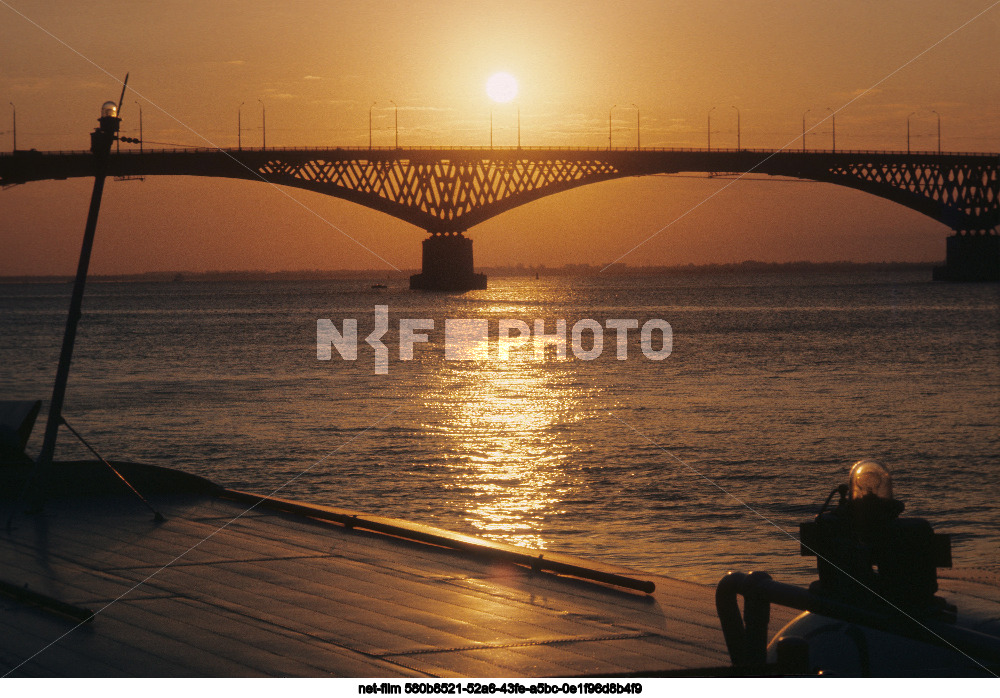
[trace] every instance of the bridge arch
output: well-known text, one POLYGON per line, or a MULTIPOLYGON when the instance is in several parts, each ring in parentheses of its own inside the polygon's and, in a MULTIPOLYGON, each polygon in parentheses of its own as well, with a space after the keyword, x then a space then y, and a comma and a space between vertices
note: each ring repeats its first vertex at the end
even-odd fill
MULTIPOLYGON (((476 224, 537 199, 593 183, 631 176, 686 173, 755 173, 803 179, 849 187, 901 204, 947 225, 959 234, 994 232, 1000 221, 1000 154, 937 153, 726 150, 670 149, 616 150, 553 148, 418 148, 396 149, 315 148, 311 149, 131 151, 111 155, 107 173, 118 176, 193 175, 263 181, 338 197, 382 212, 427 230, 433 236, 457 237, 476 224)), ((47 179, 92 175, 92 156, 88 153, 43 153, 20 151, 0 157, 0 185, 47 179)), ((471 246, 456 253, 471 275, 471 246)), ((441 263, 446 268, 454 259, 446 254, 441 263)), ((428 247, 425 240, 424 269, 428 266, 428 247)))

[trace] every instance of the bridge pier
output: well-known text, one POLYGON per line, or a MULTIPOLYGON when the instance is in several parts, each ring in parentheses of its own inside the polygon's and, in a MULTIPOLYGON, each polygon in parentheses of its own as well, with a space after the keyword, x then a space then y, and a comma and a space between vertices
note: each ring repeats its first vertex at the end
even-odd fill
POLYGON ((960 231, 946 239, 946 265, 933 269, 933 279, 937 281, 960 282, 992 282, 1000 281, 1000 236, 994 231, 960 231))
POLYGON ((410 288, 417 290, 460 292, 472 290, 483 290, 487 288, 487 275, 475 273, 473 267, 473 241, 458 233, 434 233, 422 242, 422 272, 410 277, 410 288))

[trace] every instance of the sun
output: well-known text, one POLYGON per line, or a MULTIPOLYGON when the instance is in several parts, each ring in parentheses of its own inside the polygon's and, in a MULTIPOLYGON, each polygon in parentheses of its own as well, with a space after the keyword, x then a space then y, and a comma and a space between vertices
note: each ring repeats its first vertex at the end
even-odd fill
POLYGON ((500 103, 506 103, 511 101, 517 96, 518 90, 518 84, 516 79, 511 74, 504 72, 497 72, 489 77, 486 83, 486 91, 488 96, 494 101, 500 103))

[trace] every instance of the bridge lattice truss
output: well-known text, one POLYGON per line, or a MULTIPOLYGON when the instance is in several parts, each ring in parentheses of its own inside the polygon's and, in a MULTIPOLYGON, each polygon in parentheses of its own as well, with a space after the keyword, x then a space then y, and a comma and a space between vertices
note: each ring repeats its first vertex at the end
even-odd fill
POLYGON ((498 214, 541 197, 593 182, 624 176, 617 165, 599 157, 528 159, 501 157, 446 158, 430 161, 407 159, 308 159, 304 160, 270 159, 259 168, 259 173, 270 182, 303 187, 334 194, 402 218, 433 233, 457 233, 498 214))
MULTIPOLYGON (((337 148, 333 149, 278 149, 247 151, 131 151, 112 155, 109 173, 121 176, 162 175, 194 175, 237 178, 302 188, 349 200, 394 216, 436 234, 459 233, 498 214, 540 198, 583 185, 628 176, 680 173, 749 173, 810 179, 850 187, 893 201, 930 216, 959 232, 988 232, 1000 225, 1000 154, 801 151, 797 152, 676 150, 518 149, 401 149, 373 150, 337 148)), ((39 153, 20 151, 12 155, 0 155, 0 184, 92 175, 94 163, 88 153, 39 153)))
POLYGON ((326 191, 390 213, 433 232, 459 232, 507 210, 550 194, 599 181, 643 174, 691 172, 740 173, 748 172, 804 178, 851 187, 891 200, 921 212, 961 232, 989 231, 1000 222, 1000 157, 927 154, 856 153, 765 153, 745 151, 579 151, 456 153, 430 160, 401 158, 369 159, 274 158, 263 164, 257 171, 270 181, 326 191))
POLYGON ((824 180, 857 188, 890 199, 926 214, 963 233, 984 232, 996 227, 1000 219, 998 213, 1000 194, 998 179, 998 163, 962 163, 928 162, 920 163, 861 162, 832 166, 824 180))

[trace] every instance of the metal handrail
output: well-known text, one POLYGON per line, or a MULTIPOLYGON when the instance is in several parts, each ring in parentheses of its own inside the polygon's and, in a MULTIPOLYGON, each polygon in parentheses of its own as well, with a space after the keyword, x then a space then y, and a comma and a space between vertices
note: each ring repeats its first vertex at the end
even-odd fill
POLYGON ((407 521, 338 509, 321 505, 307 504, 270 496, 263 496, 237 490, 222 488, 216 493, 221 497, 250 505, 336 523, 352 529, 361 529, 460 551, 484 558, 524 566, 536 571, 546 571, 651 594, 655 591, 656 585, 653 581, 630 576, 606 569, 594 564, 576 564, 580 562, 555 553, 548 557, 520 547, 470 536, 407 521))

